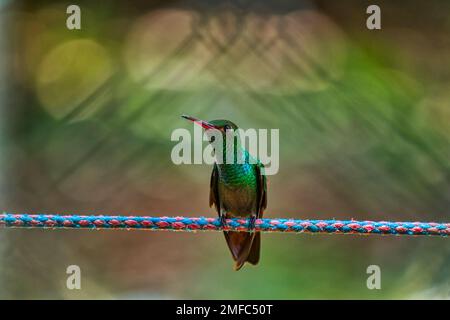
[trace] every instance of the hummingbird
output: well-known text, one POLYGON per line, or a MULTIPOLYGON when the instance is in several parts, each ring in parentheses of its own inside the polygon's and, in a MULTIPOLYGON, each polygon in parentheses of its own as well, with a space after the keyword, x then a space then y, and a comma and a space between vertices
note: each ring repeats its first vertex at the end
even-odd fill
MULTIPOLYGON (((226 138, 229 131, 236 132, 239 126, 228 120, 216 120, 206 121, 182 114, 183 118, 189 120, 202 127, 207 132, 214 129, 221 133, 223 143, 221 147, 222 155, 226 155, 229 148, 233 148, 234 161, 240 156, 242 161, 235 161, 231 163, 218 162, 216 157, 211 176, 210 183, 209 205, 215 207, 222 225, 224 227, 228 218, 249 218, 248 232, 224 231, 225 238, 235 263, 235 271, 241 269, 245 262, 255 265, 259 262, 260 256, 261 237, 260 232, 254 232, 256 219, 261 218, 267 205, 267 186, 266 177, 263 173, 264 166, 258 159, 252 158, 248 151, 243 148, 237 133, 233 136, 234 142, 230 145, 226 138)), ((214 142, 214 135, 209 142, 214 142)))

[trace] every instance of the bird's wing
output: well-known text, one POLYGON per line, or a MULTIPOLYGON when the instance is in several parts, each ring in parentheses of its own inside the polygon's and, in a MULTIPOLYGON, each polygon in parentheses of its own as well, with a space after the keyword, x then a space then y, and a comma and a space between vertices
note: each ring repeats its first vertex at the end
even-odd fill
POLYGON ((221 212, 220 211, 220 202, 218 190, 218 184, 219 180, 218 169, 217 164, 214 164, 213 170, 211 175, 210 186, 210 190, 209 203, 210 207, 214 205, 220 217, 221 212))
POLYGON ((259 163, 256 165, 257 187, 258 206, 257 210, 258 214, 258 218, 262 218, 263 212, 267 206, 267 186, 266 175, 261 172, 264 167, 263 163, 259 163))

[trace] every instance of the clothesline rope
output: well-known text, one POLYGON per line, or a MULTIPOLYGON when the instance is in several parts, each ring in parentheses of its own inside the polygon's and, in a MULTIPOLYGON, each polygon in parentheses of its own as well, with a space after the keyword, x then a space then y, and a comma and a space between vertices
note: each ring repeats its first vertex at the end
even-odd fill
MULTIPOLYGON (((223 228, 218 218, 198 217, 166 217, 95 215, 66 215, 44 214, 21 214, 5 213, 0 215, 0 227, 7 228, 30 228, 53 229, 126 229, 149 230, 190 231, 224 231, 222 230, 248 232, 249 219, 234 218, 226 220, 226 224, 223 228)), ((416 236, 446 236, 450 235, 450 223, 420 222, 365 221, 351 220, 315 220, 267 218, 256 220, 254 231, 269 232, 312 233, 340 234, 389 235, 416 236)))

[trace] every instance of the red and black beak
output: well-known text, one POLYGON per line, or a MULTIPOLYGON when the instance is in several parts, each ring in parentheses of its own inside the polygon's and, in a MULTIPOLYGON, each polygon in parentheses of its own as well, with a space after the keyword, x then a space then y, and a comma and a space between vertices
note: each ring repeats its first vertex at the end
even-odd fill
POLYGON ((186 115, 182 115, 182 118, 189 120, 195 123, 203 128, 207 130, 208 129, 217 129, 219 128, 206 121, 201 120, 193 117, 191 116, 186 115))

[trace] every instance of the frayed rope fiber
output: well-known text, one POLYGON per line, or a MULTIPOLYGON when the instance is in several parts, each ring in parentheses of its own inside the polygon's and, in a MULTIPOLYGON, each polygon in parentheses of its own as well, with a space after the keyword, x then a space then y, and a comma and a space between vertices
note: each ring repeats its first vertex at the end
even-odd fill
MULTIPOLYGON (((186 231, 248 231, 249 219, 234 218, 226 220, 226 225, 222 228, 220 220, 216 218, 198 217, 159 217, 137 216, 75 215, 24 214, 15 214, 5 213, 0 215, 0 227, 9 228, 44 228, 56 229, 60 228, 81 229, 130 229, 153 230, 186 231)), ((450 236, 450 223, 418 222, 363 221, 349 220, 312 220, 290 219, 257 219, 255 225, 255 231, 270 232, 311 233, 344 234, 382 234, 416 236, 422 235, 437 236, 450 236)))

